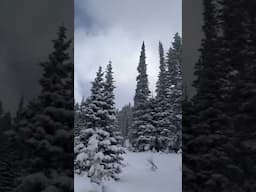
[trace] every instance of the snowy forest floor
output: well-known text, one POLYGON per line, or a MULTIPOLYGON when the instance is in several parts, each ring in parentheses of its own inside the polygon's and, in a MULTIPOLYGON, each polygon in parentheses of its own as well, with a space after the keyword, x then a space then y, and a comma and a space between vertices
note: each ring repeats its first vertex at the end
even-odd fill
MULTIPOLYGON (((124 163, 127 166, 123 168, 123 171, 120 176, 120 180, 116 181, 105 181, 105 188, 104 192, 181 192, 182 190, 181 180, 182 176, 182 155, 173 153, 169 154, 162 153, 140 152, 142 153, 127 152, 124 156, 124 163), (158 168, 155 171, 151 170, 151 165, 149 162, 150 158, 158 168)), ((75 175, 75 192, 100 192, 97 186, 93 185, 86 176, 75 175)))

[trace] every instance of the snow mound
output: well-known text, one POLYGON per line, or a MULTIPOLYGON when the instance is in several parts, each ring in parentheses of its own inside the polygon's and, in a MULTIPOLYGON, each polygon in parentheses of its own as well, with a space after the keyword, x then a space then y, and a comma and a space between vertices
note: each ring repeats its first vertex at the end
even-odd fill
MULTIPOLYGON (((124 156, 126 166, 120 176, 120 180, 116 181, 105 181, 104 186, 104 192, 169 192, 181 192, 182 190, 181 177, 182 179, 182 161, 181 154, 174 154, 143 152, 137 153, 131 152, 127 152, 124 156), (148 161, 150 158, 158 168, 154 171, 152 171, 151 166, 148 161)), ((85 176, 75 175, 75 192, 102 192, 102 187, 96 185, 91 183, 89 179, 85 176)))

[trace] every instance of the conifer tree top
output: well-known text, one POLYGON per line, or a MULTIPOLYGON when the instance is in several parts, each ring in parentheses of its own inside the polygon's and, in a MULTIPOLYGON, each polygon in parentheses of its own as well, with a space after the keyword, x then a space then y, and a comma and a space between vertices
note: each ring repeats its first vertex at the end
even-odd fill
POLYGON ((107 65, 106 76, 105 74, 106 82, 106 87, 108 90, 108 91, 112 92, 114 89, 115 88, 113 84, 114 82, 113 76, 112 65, 112 61, 109 61, 109 64, 107 65))
POLYGON ((49 54, 48 61, 40 63, 43 68, 43 76, 40 80, 40 83, 42 87, 42 91, 45 92, 50 91, 54 92, 59 88, 58 84, 62 84, 64 82, 59 82, 62 78, 66 78, 68 73, 66 73, 66 70, 71 70, 67 68, 70 63, 69 49, 71 44, 71 40, 68 40, 66 34, 67 29, 63 26, 60 26, 57 33, 57 38, 54 40, 52 40, 53 44, 53 51, 50 55, 49 54))
POLYGON ((165 75, 167 75, 165 58, 164 57, 164 49, 161 41, 159 41, 159 49, 160 65, 159 67, 160 71, 158 77, 158 79, 156 87, 157 98, 159 99, 163 99, 164 96, 165 98, 165 92, 167 87, 166 86, 167 76, 165 75))
POLYGON ((104 74, 102 70, 102 67, 100 66, 97 73, 96 72, 96 77, 94 81, 92 82, 92 86, 91 90, 92 96, 97 95, 100 91, 101 93, 102 86, 103 76, 104 74))
POLYGON ((172 44, 173 48, 173 49, 178 50, 182 49, 181 48, 181 40, 182 42, 181 37, 179 34, 180 33, 176 33, 174 36, 174 40, 172 44))
POLYGON ((135 106, 140 103, 145 103, 147 100, 150 93, 148 86, 148 81, 147 68, 145 50, 145 46, 144 41, 142 44, 140 57, 139 61, 139 65, 138 65, 137 69, 139 73, 136 79, 137 81, 136 94, 135 92, 134 102, 135 106))

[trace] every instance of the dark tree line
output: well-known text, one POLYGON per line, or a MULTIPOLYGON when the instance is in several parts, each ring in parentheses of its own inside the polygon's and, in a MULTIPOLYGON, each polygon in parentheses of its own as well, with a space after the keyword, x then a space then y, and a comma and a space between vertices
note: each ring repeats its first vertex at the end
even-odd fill
POLYGON ((234 191, 238 192, 251 191, 255 191, 256 187, 255 182, 256 175, 255 158, 255 125, 256 103, 255 86, 256 88, 255 69, 256 48, 255 27, 256 16, 255 11, 256 5, 254 1, 204 0, 204 24, 203 28, 205 36, 200 50, 201 55, 199 60, 195 67, 195 74, 197 78, 193 84, 196 89, 196 93, 190 101, 186 100, 183 105, 183 144, 184 148, 183 161, 183 189, 186 191, 234 191))
POLYGON ((6 191, 6 192, 10 191, 14 188, 15 184, 14 176, 15 178, 16 176, 16 172, 14 164, 15 159, 16 160, 15 155, 16 157, 15 145, 13 145, 10 139, 9 137, 8 139, 8 134, 12 129, 13 124, 11 115, 9 112, 5 112, 2 105, 2 103, 0 100, 0 155, 0 185, 0 191, 6 191))
POLYGON ((128 139, 129 129, 130 131, 132 120, 132 108, 131 104, 127 104, 129 105, 125 105, 120 111, 119 110, 117 116, 118 122, 118 126, 124 138, 124 139, 128 139))

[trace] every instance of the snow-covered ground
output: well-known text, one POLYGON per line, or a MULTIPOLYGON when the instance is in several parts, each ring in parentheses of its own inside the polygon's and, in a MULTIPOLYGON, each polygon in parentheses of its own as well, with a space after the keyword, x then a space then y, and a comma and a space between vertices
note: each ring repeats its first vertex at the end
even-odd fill
MULTIPOLYGON (((181 192, 182 190, 181 180, 182 176, 182 161, 181 154, 172 154, 158 153, 144 152, 138 153, 128 152, 124 155, 126 167, 124 167, 121 176, 120 174, 121 179, 118 181, 106 181, 104 185, 105 189, 104 192, 181 192), (157 167, 158 167, 156 171, 152 171, 149 159, 153 160, 157 167)), ((75 175, 75 192, 100 192, 97 186, 91 184, 88 178, 84 176, 75 175)))

